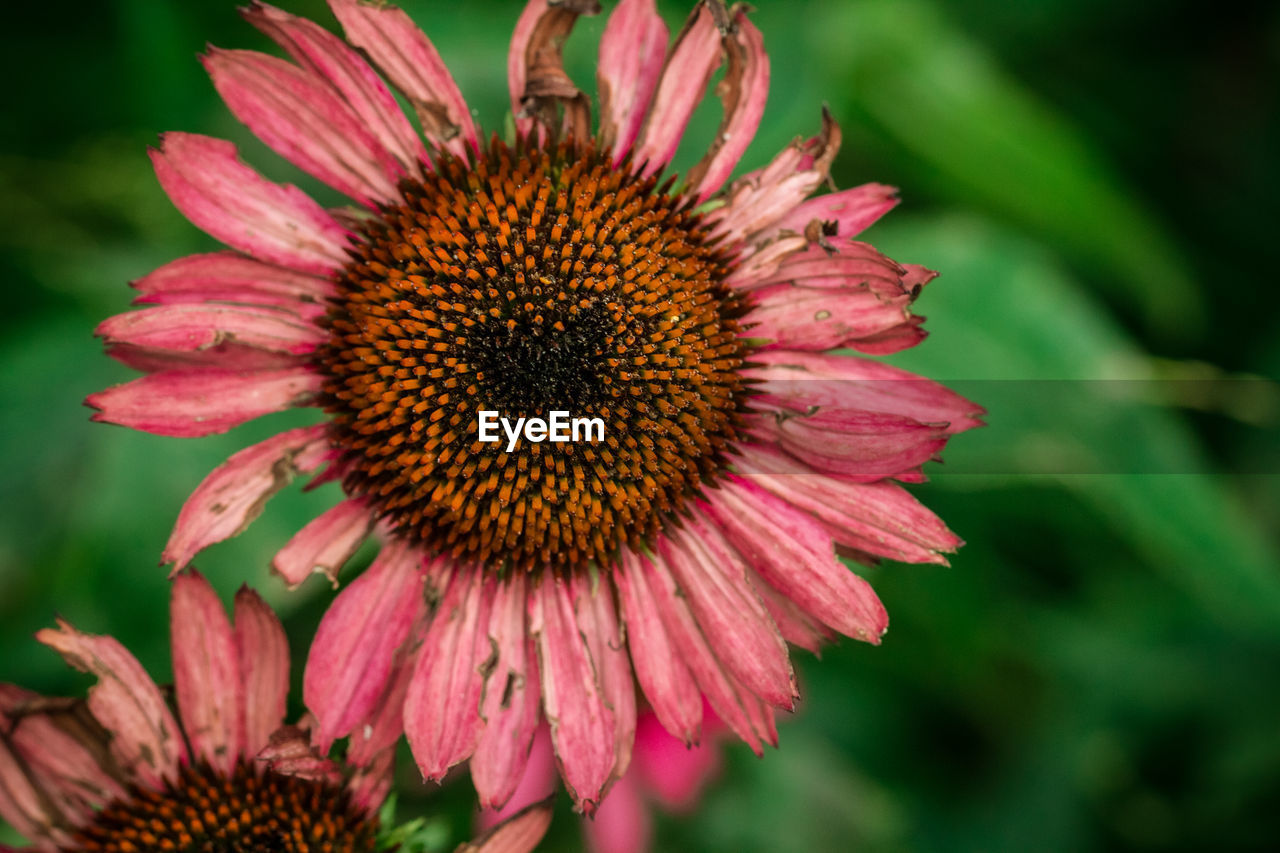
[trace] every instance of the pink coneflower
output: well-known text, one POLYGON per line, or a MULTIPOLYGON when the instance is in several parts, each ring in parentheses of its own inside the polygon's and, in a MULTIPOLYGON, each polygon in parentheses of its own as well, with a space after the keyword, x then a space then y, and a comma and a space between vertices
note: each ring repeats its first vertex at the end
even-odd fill
POLYGON ((698 741, 704 699, 753 750, 775 741, 774 708, 791 709, 797 692, 785 640, 813 649, 836 633, 877 643, 887 616, 870 586, 835 556, 939 563, 960 541, 903 489, 954 433, 976 425, 979 408, 936 384, 866 358, 830 353, 838 347, 876 356, 916 344, 924 334, 910 306, 933 272, 896 263, 853 237, 896 204, 894 189, 874 184, 805 199, 825 184, 841 135, 827 114, 817 137, 789 145, 764 168, 727 183, 762 118, 769 73, 761 35, 742 8, 701 1, 673 43, 651 0, 621 0, 604 28, 598 69, 599 121, 593 134, 590 99, 564 71, 559 50, 579 15, 597 11, 594 0, 531 1, 517 22, 508 64, 516 139, 485 141, 433 45, 402 11, 390 5, 329 0, 347 38, 260 3, 244 14, 293 59, 213 48, 203 59, 229 108, 269 146, 364 208, 327 211, 294 187, 272 183, 239 161, 230 142, 173 132, 152 155, 160 182, 182 212, 233 251, 182 258, 140 280, 142 310, 109 319, 98 329, 113 356, 149 375, 90 397, 99 419, 165 435, 206 436, 287 406, 320 406, 327 418, 244 449, 212 473, 185 504, 164 556, 180 569, 203 547, 236 534, 298 472, 341 482, 345 499, 298 532, 272 563, 290 585, 338 569, 377 525, 387 541, 375 564, 337 596, 313 642, 304 686, 320 746, 361 729, 376 703, 402 700, 404 729, 423 775, 436 780, 467 758, 483 806, 502 804, 516 787, 539 718, 548 719, 563 779, 578 803, 589 810, 630 761, 637 681, 664 727, 687 744, 698 741), (605 424, 597 442, 479 441, 480 412, 543 419, 556 409, 605 424), (662 176, 719 65, 725 119, 706 156, 678 181, 662 176), (401 112, 383 77, 415 108, 421 135, 401 112))
MULTIPOLYGON (((174 579, 170 614, 176 714, 163 692, 128 651, 112 637, 86 634, 65 623, 39 632, 36 639, 59 652, 71 665, 99 679, 86 700, 44 698, 14 685, 0 684, 0 815, 31 841, 31 850, 52 853, 140 853, 144 851, 251 851, 371 853, 379 837, 378 807, 389 790, 392 748, 399 731, 386 731, 389 714, 370 726, 369 736, 351 747, 343 764, 327 759, 302 729, 284 725, 290 666, 288 645, 281 623, 257 594, 244 587, 236 596, 232 623, 210 584, 191 571, 174 579)), ((551 819, 547 807, 534 807, 498 826, 469 850, 515 853, 532 850, 551 819)))

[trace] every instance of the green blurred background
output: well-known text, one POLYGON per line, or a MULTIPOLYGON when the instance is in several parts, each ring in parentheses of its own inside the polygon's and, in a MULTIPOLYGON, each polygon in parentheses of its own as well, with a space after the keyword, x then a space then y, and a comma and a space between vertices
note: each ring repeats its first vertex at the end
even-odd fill
MULTIPOLYGON (((834 168, 839 187, 874 180, 901 186, 905 203, 867 236, 893 256, 943 271, 919 302, 932 337, 896 362, 960 385, 992 409, 988 429, 958 437, 919 494, 969 542, 949 568, 887 565, 870 573, 893 618, 882 648, 844 642, 817 659, 797 652, 805 704, 781 726, 782 748, 757 761, 742 745, 726 747, 726 768, 693 817, 660 820, 658 849, 688 851, 1264 850, 1280 836, 1280 569, 1277 548, 1280 394, 1262 378, 1280 376, 1280 4, 1143 0, 852 0, 756 1, 775 75, 766 119, 743 165, 755 168, 798 134, 812 135, 824 100, 844 127, 845 146, 834 168), (996 381, 1151 378, 1182 379, 1158 406, 1029 405, 996 381)), ((172 208, 153 179, 144 150, 160 130, 179 129, 232 137, 265 173, 335 199, 250 138, 218 102, 195 57, 204 45, 268 47, 224 1, 107 0, 93 4, 22 3, 8 10, 0 57, 7 82, 0 138, 0 271, 7 299, 0 341, 0 678, 51 692, 82 692, 87 682, 30 639, 59 612, 83 629, 118 635, 159 678, 168 677, 166 584, 156 560, 182 501, 203 475, 238 447, 316 414, 283 413, 215 438, 183 442, 89 423, 82 397, 131 374, 101 355, 92 327, 129 304, 126 282, 177 256, 214 246, 172 208)), ((335 496, 331 485, 311 495, 286 489, 244 536, 210 550, 198 562, 227 598, 246 577, 283 612, 299 654, 333 592, 317 580, 291 595, 265 573, 268 555, 335 496)), ((499 127, 506 108, 505 50, 518 2, 403 3, 438 46, 486 127, 499 127)), ((422 837, 431 849, 450 849, 468 830, 472 795, 465 780, 425 790, 405 763, 401 816, 429 816, 422 837)), ((566 52, 577 80, 588 82, 602 19, 581 22, 566 52)), ((678 165, 689 166, 715 130, 717 104, 699 112, 678 165)), ((564 803, 545 850, 580 850, 579 829, 564 803)), ((296 0, 285 8, 334 24, 320 0, 296 0)), ((674 30, 690 4, 662 2, 674 30)))

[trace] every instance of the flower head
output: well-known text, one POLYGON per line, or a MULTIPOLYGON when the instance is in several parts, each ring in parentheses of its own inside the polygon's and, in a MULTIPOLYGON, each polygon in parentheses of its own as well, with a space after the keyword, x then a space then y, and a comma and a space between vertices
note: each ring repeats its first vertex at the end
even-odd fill
POLYGON ((956 433, 977 425, 981 409, 938 385, 865 357, 914 345, 925 335, 910 306, 934 273, 894 262, 854 237, 897 203, 894 189, 874 184, 807 198, 827 182, 841 133, 827 114, 816 137, 789 145, 765 167, 727 183, 762 118, 770 70, 761 35, 743 8, 702 0, 672 43, 652 0, 620 0, 600 40, 597 125, 587 96, 564 71, 560 51, 578 16, 599 11, 595 0, 531 0, 517 22, 507 65, 516 133, 507 141, 482 136, 434 46, 400 9, 384 4, 330 0, 347 37, 257 2, 245 14, 291 57, 212 49, 203 59, 227 105, 263 142, 364 209, 327 211, 293 186, 274 184, 239 161, 230 142, 173 132, 152 155, 161 184, 185 215, 232 250, 180 259, 137 281, 144 309, 109 319, 98 329, 113 356, 148 375, 90 397, 99 419, 166 435, 205 436, 290 405, 322 407, 325 419, 239 451, 197 488, 183 509, 164 556, 181 569, 203 547, 237 533, 297 473, 341 482, 344 500, 303 528, 272 562, 291 585, 318 570, 332 576, 376 527, 386 543, 375 563, 336 598, 312 643, 304 687, 320 747, 363 728, 377 708, 391 708, 425 777, 436 779, 467 758, 483 806, 505 803, 519 781, 536 726, 546 717, 565 784, 587 810, 626 769, 635 732, 636 681, 664 727, 686 744, 698 741, 704 702, 755 751, 775 741, 774 708, 790 709, 797 693, 785 641, 813 649, 837 633, 877 643, 888 621, 871 587, 837 559, 939 562, 961 542, 903 489, 956 433), (484 442, 479 426, 485 411, 518 423, 558 410, 603 425, 599 441, 553 442, 526 426, 523 440, 484 442), (679 180, 665 175, 688 122, 720 65, 724 119, 704 158, 679 180), (401 112, 384 78, 415 108, 420 133, 401 112))
MULTIPOLYGON (((344 763, 326 759, 302 728, 283 725, 289 682, 289 651, 283 628, 271 610, 254 591, 243 587, 235 597, 234 622, 229 620, 214 590, 198 573, 186 571, 174 580, 171 613, 175 708, 133 655, 112 637, 82 633, 65 622, 36 636, 75 667, 99 679, 86 700, 46 698, 11 684, 0 684, 0 816, 29 838, 36 851, 121 853, 149 850, 306 851, 319 844, 334 852, 367 853, 375 848, 380 828, 377 811, 389 788, 392 750, 352 747, 344 763)), ((543 809, 533 809, 494 829, 492 834, 536 834, 526 846, 500 849, 531 850, 550 819, 543 809)))

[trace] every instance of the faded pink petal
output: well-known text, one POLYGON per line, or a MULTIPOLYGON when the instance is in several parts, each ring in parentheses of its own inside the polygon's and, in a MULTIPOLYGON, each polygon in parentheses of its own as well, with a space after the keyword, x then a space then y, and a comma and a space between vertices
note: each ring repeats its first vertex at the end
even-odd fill
POLYGON ((887 625, 887 613, 868 583, 839 562, 834 552, 831 537, 816 520, 746 479, 730 476, 703 507, 730 539, 733 547, 765 581, 801 607, 804 611, 842 634, 877 644, 887 625))
POLYGON ((245 750, 244 696, 236 639, 222 604, 214 590, 198 572, 188 571, 177 576, 173 581, 170 614, 171 645, 176 699, 183 727, 196 760, 205 762, 224 773, 230 773, 245 750))
POLYGON ((466 566, 456 570, 434 615, 420 648, 404 704, 405 732, 418 767, 426 779, 439 781, 451 767, 464 760, 474 752, 483 724, 480 715, 480 704, 484 681, 483 669, 493 653, 484 626, 489 625, 494 583, 481 566, 466 566))
MULTIPOLYGON (((537 728, 541 704, 535 651, 526 631, 527 580, 525 574, 518 572, 496 584, 488 629, 488 643, 497 655, 492 671, 485 680, 480 702, 480 715, 484 723, 470 766, 481 808, 498 808, 506 804, 520 786, 530 754, 530 745, 537 728)), ((538 800, 550 791, 538 794, 538 800)))
POLYGON ((434 45, 401 9, 390 5, 376 5, 353 0, 330 0, 329 6, 342 25, 348 41, 365 51, 379 68, 404 95, 417 113, 428 140, 461 158, 479 150, 479 142, 468 106, 434 45))
POLYGON ((619 594, 628 636, 628 646, 637 680, 655 713, 667 730, 687 744, 697 743, 703 714, 701 695, 691 673, 682 658, 676 638, 669 634, 663 623, 663 617, 641 562, 644 558, 627 549, 623 549, 619 564, 615 567, 614 578, 619 594))
POLYGON ((528 807, 511 818, 472 841, 458 847, 454 853, 530 853, 542 839, 550 825, 552 814, 552 803, 542 802, 528 807))
POLYGON ((548 0, 528 0, 514 28, 508 52, 507 73, 512 113, 515 118, 517 137, 527 138, 535 123, 531 116, 526 115, 523 101, 526 85, 529 46, 536 26, 548 9, 548 0))
POLYGON ((59 652, 70 665, 97 678, 99 682, 89 690, 88 706, 93 715, 112 736, 110 748, 113 757, 128 776, 151 788, 158 788, 176 773, 179 763, 187 761, 187 751, 181 732, 160 691, 133 655, 113 638, 82 633, 60 619, 56 629, 43 629, 36 634, 37 640, 59 652))
POLYGON ((323 756, 323 752, 315 747, 304 731, 296 727, 288 726, 280 729, 272 734, 268 746, 259 752, 255 759, 272 772, 324 783, 335 786, 342 782, 342 775, 336 764, 323 756))
POLYGON ((621 0, 610 16, 600 43, 597 76, 601 116, 599 135, 601 147, 612 148, 615 166, 621 163, 635 142, 648 111, 663 67, 669 34, 666 24, 655 8, 654 0, 621 0))
POLYGON ((366 763, 355 766, 346 784, 346 788, 354 805, 367 813, 375 813, 390 793, 394 781, 395 749, 387 748, 376 754, 366 763))
POLYGON ((905 294, 911 295, 917 274, 911 274, 912 281, 908 284, 909 271, 865 242, 848 241, 837 244, 834 250, 811 244, 804 251, 793 254, 772 274, 755 281, 756 286, 785 282, 817 289, 849 289, 864 290, 890 298, 905 294))
POLYGON ((374 210, 379 202, 390 202, 398 197, 397 181, 404 173, 403 168, 339 94, 320 77, 282 59, 253 51, 211 48, 202 60, 220 95, 231 110, 256 136, 287 160, 342 193, 374 210))
POLYGON ((389 681, 395 653, 407 638, 422 605, 423 576, 419 570, 421 556, 410 547, 392 542, 386 545, 371 566, 336 597, 323 617, 311 645, 303 683, 305 703, 318 722, 312 739, 325 754, 335 739, 350 733, 370 720, 389 681))
POLYGON ((299 364, 327 338, 327 333, 312 323, 274 308, 194 304, 180 304, 147 308, 118 315, 100 323, 94 333, 103 339, 110 356, 135 369, 146 371, 191 368, 206 366, 238 370, 276 369, 299 364))
POLYGON ((586 642, 575 624, 571 594, 567 584, 551 575, 541 579, 531 591, 529 607, 530 630, 537 643, 544 712, 549 723, 558 763, 568 791, 580 808, 589 815, 611 780, 616 762, 616 721, 604 698, 586 642))
POLYGON ((173 563, 175 572, 184 568, 197 553, 210 545, 238 534, 259 515, 267 499, 288 484, 297 473, 308 472, 321 462, 320 452, 328 446, 326 424, 288 430, 238 452, 217 468, 199 485, 185 503, 162 556, 162 563, 173 563))
POLYGON ((772 275, 787 258, 804 249, 808 242, 805 237, 798 235, 781 235, 757 245, 743 258, 726 279, 726 284, 738 290, 749 290, 758 286, 760 282, 772 275))
POLYGON ((895 187, 871 183, 841 191, 826 194, 803 202, 781 218, 760 236, 767 237, 774 233, 787 231, 808 236, 814 232, 824 238, 852 239, 899 204, 898 191, 895 187))
POLYGON ((0 738, 0 815, 21 834, 37 843, 41 850, 58 851, 57 842, 67 838, 54 826, 59 817, 51 811, 48 804, 23 767, 4 740, 0 738))
POLYGON ((687 811, 695 806, 703 788, 721 767, 721 750, 715 743, 708 743, 690 748, 663 728, 655 717, 643 714, 637 724, 635 764, 633 775, 643 786, 647 793, 655 798, 669 811, 687 811))
POLYGON ((92 417, 94 421, 112 423, 155 434, 178 437, 199 437, 225 432, 247 421, 286 408, 309 405, 322 388, 323 376, 308 365, 283 369, 242 372, 220 368, 169 370, 153 373, 88 396, 85 404, 98 410, 92 417))
POLYGON ((752 445, 734 463, 742 476, 773 493, 795 509, 804 511, 817 520, 836 541, 869 554, 910 563, 947 563, 943 554, 955 551, 963 542, 944 523, 900 486, 890 482, 854 483, 815 471, 796 459, 770 448, 752 445))
POLYGON ((749 690, 772 705, 791 710, 797 695, 794 677, 785 644, 755 591, 750 587, 742 561, 727 545, 714 527, 695 516, 686 520, 686 529, 669 533, 659 546, 663 557, 722 666, 749 690))
POLYGON ((633 157, 643 177, 653 175, 665 168, 675 153, 691 116, 703 98, 711 77, 722 61, 720 45, 721 35, 710 3, 699 3, 677 37, 662 73, 652 105, 633 157))
POLYGON ((594 580, 582 572, 571 576, 569 583, 580 633, 586 641, 603 695, 615 721, 615 765, 613 771, 615 777, 623 776, 630 761, 636 722, 635 682, 628 658, 618 615, 615 609, 613 585, 605 575, 594 580))
POLYGON ((283 578, 291 588, 298 586, 314 573, 321 573, 335 583, 339 571, 367 538, 376 520, 364 497, 341 501, 303 527, 272 559, 272 569, 283 578))
POLYGON ((749 571, 748 579, 759 596, 762 603, 785 641, 820 656, 821 648, 835 638, 836 634, 804 611, 788 596, 779 591, 766 582, 754 571, 749 571))
POLYGON ((234 632, 242 685, 245 755, 255 755, 268 744, 271 734, 281 727, 284 720, 289 689, 290 657, 288 642, 282 625, 273 611, 255 591, 243 586, 236 594, 234 604, 234 632))
POLYGON ((417 638, 424 632, 427 615, 425 603, 418 610, 407 641, 397 650, 393 658, 391 675, 372 718, 365 725, 352 732, 346 755, 347 762, 357 767, 364 767, 376 765, 384 753, 394 753, 394 746, 404 731, 404 701, 412 675, 418 646, 417 638))
POLYGON ((591 853, 649 853, 652 839, 652 822, 648 808, 641 795, 640 786, 635 774, 628 774, 621 777, 603 800, 592 819, 582 822, 587 850, 591 853))
POLYGON ((536 727, 528 752, 528 759, 516 789, 507 802, 499 808, 481 808, 476 816, 476 825, 482 829, 489 829, 534 803, 545 800, 556 793, 560 781, 548 725, 542 723, 536 727))
POLYGON ((310 20, 298 17, 255 0, 244 12, 246 18, 288 52, 297 63, 328 83, 342 98, 363 125, 397 161, 405 173, 418 174, 427 157, 422 142, 388 88, 365 60, 341 39, 310 20))
POLYGON ((717 87, 717 93, 723 101, 725 114, 712 146, 705 157, 689 174, 688 181, 698 200, 704 201, 717 191, 730 176, 755 135, 764 112, 768 93, 770 74, 769 61, 764 49, 762 33, 748 20, 745 10, 737 9, 731 27, 723 41, 729 64, 724 77, 717 87))
POLYGON ((239 161, 235 144, 202 135, 172 132, 163 135, 161 149, 149 152, 160 183, 177 208, 198 227, 228 245, 266 262, 280 264, 303 272, 326 275, 346 264, 347 231, 302 191, 292 186, 272 183, 239 161))
POLYGON ((748 332, 752 337, 770 339, 761 350, 776 349, 823 351, 846 346, 856 348, 861 339, 873 338, 910 321, 910 296, 904 292, 890 299, 868 290, 821 289, 784 284, 771 285, 755 291, 756 305, 747 319, 752 325, 748 332))
POLYGON ((820 353, 772 350, 753 354, 751 360, 759 365, 743 370, 744 375, 760 381, 755 389, 799 412, 815 407, 854 409, 900 415, 925 423, 947 423, 947 433, 955 433, 982 425, 983 408, 938 383, 896 367, 868 359, 820 353))
POLYGON ((164 305, 214 303, 237 305, 269 306, 313 321, 326 312, 325 300, 336 294, 336 287, 331 280, 266 263, 236 252, 224 251, 214 253, 191 255, 172 261, 131 284, 141 294, 134 303, 164 305))

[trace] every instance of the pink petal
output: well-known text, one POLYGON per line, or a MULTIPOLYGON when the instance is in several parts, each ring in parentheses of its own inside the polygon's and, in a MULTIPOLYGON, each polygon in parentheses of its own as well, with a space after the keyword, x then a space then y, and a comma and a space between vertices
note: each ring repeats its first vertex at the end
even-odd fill
POLYGON ((840 563, 834 552, 830 535, 815 519, 755 484, 740 477, 729 476, 703 507, 729 538, 735 549, 765 581, 796 603, 803 611, 842 634, 877 644, 889 621, 883 606, 867 582, 840 563))
POLYGON ((582 822, 588 853, 650 853, 653 830, 649 809, 641 794, 640 786, 635 774, 626 774, 610 790, 591 820, 582 822))
POLYGON ((328 447, 327 425, 322 424, 286 431, 238 452, 217 468, 196 488, 184 505, 162 556, 162 563, 173 563, 175 572, 184 568, 197 553, 212 544, 236 535, 258 516, 267 500, 291 481, 296 474, 309 471, 321 461, 321 452, 328 447))
POLYGON ((513 573, 511 577, 496 585, 488 629, 488 643, 497 652, 494 668, 485 680, 480 702, 480 715, 485 723, 471 760, 471 772, 481 808, 498 808, 507 803, 519 787, 526 770, 532 739, 537 728, 541 703, 536 663, 536 653, 526 631, 525 614, 527 597, 525 573, 513 573))
POLYGON ((244 12, 246 18, 288 52, 297 63, 328 83, 343 99, 361 123, 396 160, 405 173, 418 174, 426 157, 426 152, 418 135, 388 88, 364 59, 341 39, 309 20, 255 1, 244 12))
POLYGON ((171 642, 176 699, 184 730, 196 760, 202 760, 224 773, 230 773, 245 751, 245 700, 236 639, 222 604, 214 590, 198 572, 188 571, 177 576, 173 581, 170 614, 171 642))
POLYGON ((359 548, 372 529, 376 518, 365 500, 360 498, 343 500, 304 526, 272 559, 272 569, 283 578, 291 588, 297 587, 314 573, 322 573, 335 584, 338 571, 359 548))
POLYGON ((234 604, 234 630, 242 687, 246 755, 255 755, 268 744, 271 734, 283 725, 289 688, 290 656, 288 642, 282 625, 270 606, 254 591, 245 586, 236 593, 234 604))
POLYGON ((494 583, 486 583, 486 571, 478 565, 458 568, 440 603, 421 646, 406 696, 404 711, 405 732, 415 760, 425 778, 438 782, 450 768, 469 757, 475 750, 483 725, 480 715, 480 704, 484 683, 484 672, 493 653, 486 630, 494 597, 494 583))
POLYGON ((642 176, 653 175, 665 168, 675 153, 691 116, 703 98, 711 77, 722 61, 720 45, 722 35, 712 10, 723 12, 723 4, 699 3, 677 37, 662 73, 650 111, 633 158, 641 168, 642 176))
POLYGON ((87 725, 78 712, 82 703, 41 697, 29 691, 7 684, 0 684, 0 741, 6 744, 21 761, 32 784, 49 798, 55 809, 74 823, 92 819, 94 812, 113 799, 126 796, 126 789, 102 767, 105 742, 100 732, 87 725))
POLYGON ((716 744, 710 743, 690 748, 666 731, 652 715, 642 715, 637 726, 635 765, 633 776, 669 811, 686 811, 695 807, 705 785, 721 768, 721 750, 716 744))
POLYGON ((544 711, 550 726, 558 763, 568 791, 580 809, 590 814, 611 780, 616 762, 616 721, 606 702, 590 656, 589 648, 575 623, 572 598, 567 583, 552 577, 545 577, 530 591, 530 630, 537 642, 544 711))
POLYGON ((669 34, 666 24, 655 8, 654 0, 621 0, 610 16, 600 43, 597 76, 601 116, 599 135, 602 147, 612 147, 615 167, 621 163, 635 142, 652 100, 663 66, 669 34))
POLYGON ((308 365, 283 369, 242 372, 217 368, 160 371, 102 391, 86 397, 86 405, 98 410, 91 420, 116 424, 155 434, 179 437, 198 437, 221 433, 260 416, 292 407, 309 405, 322 388, 323 377, 308 365))
POLYGON ((663 617, 641 563, 643 558, 624 548, 614 576, 621 602, 628 638, 628 646, 637 680, 654 712, 667 730, 686 744, 697 743, 703 714, 701 695, 674 639, 663 625, 663 617))
POLYGON ((749 416, 748 431, 769 443, 775 443, 794 456, 820 472, 855 477, 864 482, 875 481, 915 467, 935 457, 947 442, 946 424, 926 424, 903 416, 830 408, 806 414, 794 412, 780 406, 777 401, 762 396, 753 399, 760 412, 749 416))
POLYGON ((99 682, 89 690, 88 706, 94 717, 112 736, 109 750, 127 778, 151 788, 160 788, 167 780, 175 778, 179 763, 187 761, 187 752, 181 732, 160 691, 137 660, 114 638, 82 633, 60 619, 57 628, 40 630, 36 636, 37 640, 59 652, 70 665, 97 678, 99 682))
POLYGON ((268 306, 289 311, 305 319, 313 320, 326 313, 325 301, 336 294, 336 288, 331 280, 268 264, 234 252, 225 251, 184 257, 164 265, 131 285, 142 294, 134 302, 140 304, 197 304, 202 302, 268 306))
POLYGON ((743 371, 744 375, 759 381, 757 391, 784 402, 792 410, 807 411, 813 407, 853 409, 901 415, 925 423, 947 423, 947 433, 955 433, 982 425, 983 408, 936 382, 878 361, 848 356, 806 352, 772 350, 754 353, 751 360, 759 365, 743 371))
POLYGON ((56 843, 67 840, 67 835, 55 826, 61 817, 52 811, 51 806, 29 777, 21 764, 4 740, 0 738, 0 815, 19 833, 38 843, 41 850, 57 852, 60 848, 56 843))
POLYGON ((234 115, 260 139, 287 160, 342 193, 371 208, 398 198, 397 182, 404 173, 400 164, 369 130, 341 96, 320 77, 282 59, 253 51, 210 49, 202 60, 218 91, 234 115))
POLYGON ((301 364, 304 358, 328 338, 328 334, 314 324, 273 308, 190 304, 181 304, 149 308, 117 315, 101 323, 94 332, 104 341, 110 356, 135 369, 147 371, 211 366, 240 371, 279 368, 301 364))
POLYGON ((746 478, 817 520, 836 541, 865 553, 909 563, 947 563, 943 553, 954 552, 963 542, 944 523, 900 486, 890 482, 856 483, 825 475, 774 449, 750 444, 735 461, 735 468, 746 478))
POLYGON ((347 782, 347 790, 355 807, 367 813, 376 813, 391 791, 394 782, 395 750, 390 748, 382 750, 361 766, 356 766, 347 782))
POLYGON ((542 723, 536 727, 528 753, 528 760, 518 785, 511 797, 502 807, 495 809, 482 808, 476 816, 476 825, 482 829, 490 828, 534 803, 545 800, 556 793, 560 781, 548 725, 542 723))
MULTIPOLYGON (((748 711, 752 697, 745 693, 727 673, 709 645, 700 624, 691 611, 685 594, 677 585, 662 556, 656 554, 652 560, 638 554, 632 563, 641 572, 663 618, 668 634, 708 702, 723 721, 758 755, 762 754, 762 743, 768 733, 760 724, 754 708, 748 711)), ((633 570, 632 579, 638 575, 633 570)))
POLYGON ((376 765, 384 753, 394 753, 394 746, 404 731, 404 701, 412 675, 420 637, 424 634, 428 615, 425 602, 415 617, 415 621, 409 632, 409 640, 398 649, 393 657, 391 675, 373 716, 364 726, 352 733, 346 755, 347 763, 358 768, 376 765))
POLYGON ((723 42, 730 64, 716 91, 724 105, 725 115, 712 145, 706 156, 688 175, 689 186, 696 190, 698 201, 704 201, 717 191, 730 176, 755 135, 764 111, 768 93, 770 74, 769 61, 764 49, 762 33, 747 19, 745 10, 737 10, 729 32, 724 35, 723 42))
POLYGON ((312 643, 304 677, 304 702, 318 722, 312 738, 324 755, 334 740, 368 722, 377 710, 377 704, 390 680, 394 655, 407 638, 422 606, 423 575, 420 570, 421 554, 409 546, 388 543, 369 568, 336 597, 323 617, 312 643))
POLYGON ((615 723, 615 760, 613 776, 622 776, 630 762, 636 723, 635 682, 628 658, 614 600, 614 590, 606 575, 593 580, 583 573, 576 573, 570 577, 570 588, 579 630, 586 642, 606 704, 612 712, 615 723))
POLYGON ((781 282, 786 282, 810 288, 863 290, 882 295, 887 298, 908 294, 914 298, 914 286, 920 267, 915 274, 866 243, 855 241, 843 241, 830 248, 815 244, 788 257, 773 274, 759 279, 755 284, 759 286, 781 282))
POLYGON ((808 235, 814 232, 814 223, 818 223, 816 233, 825 238, 853 238, 874 223, 899 203, 897 188, 871 183, 841 191, 827 194, 804 201, 770 227, 762 236, 785 231, 808 235))
POLYGON ((756 245, 744 256, 726 279, 725 283, 736 289, 749 290, 759 286, 759 282, 771 276, 785 260, 804 249, 808 243, 805 237, 798 235, 780 235, 767 242, 756 245))
POLYGON ((806 649, 819 657, 823 646, 835 639, 836 634, 800 608, 796 602, 773 587, 752 570, 748 578, 784 640, 790 644, 806 649))
POLYGON ((782 284, 774 284, 755 291, 757 302, 747 319, 750 337, 770 339, 761 349, 779 349, 824 351, 845 346, 856 347, 860 339, 871 338, 910 321, 910 296, 904 293, 895 298, 886 298, 869 291, 847 290, 828 290, 782 284))
POLYGON ((824 108, 822 130, 819 136, 803 142, 798 141, 782 151, 766 168, 744 175, 729 187, 726 204, 709 214, 708 221, 715 226, 713 233, 723 236, 728 244, 760 235, 792 211, 828 178, 830 166, 840 148, 841 132, 830 115, 824 108))
POLYGON ((272 772, 324 783, 335 787, 342 783, 342 773, 334 762, 324 757, 302 729, 288 725, 271 734, 269 745, 256 755, 256 761, 272 772))
POLYGON ((364 49, 376 65, 405 96, 416 111, 428 140, 459 157, 466 158, 469 150, 479 151, 479 142, 468 106, 442 59, 432 43, 402 10, 390 5, 377 5, 354 0, 330 0, 329 6, 342 25, 348 41, 357 47, 364 49))
POLYGON ((552 818, 552 804, 548 801, 530 806, 473 841, 459 846, 454 853, 529 853, 535 849, 548 829, 552 818))
POLYGON ((161 149, 149 152, 160 183, 175 205, 194 224, 212 236, 263 261, 280 264, 303 272, 327 275, 346 264, 347 231, 307 195, 293 186, 272 183, 238 160, 236 147, 231 142, 200 135, 172 132, 163 135, 161 149))
POLYGON ((671 533, 662 541, 661 552, 700 626, 724 668, 752 692, 771 704, 790 710, 797 695, 794 676, 785 644, 755 591, 750 586, 743 563, 714 528, 701 518, 692 517, 687 520, 685 529, 671 533))

